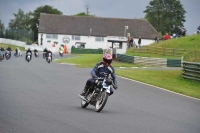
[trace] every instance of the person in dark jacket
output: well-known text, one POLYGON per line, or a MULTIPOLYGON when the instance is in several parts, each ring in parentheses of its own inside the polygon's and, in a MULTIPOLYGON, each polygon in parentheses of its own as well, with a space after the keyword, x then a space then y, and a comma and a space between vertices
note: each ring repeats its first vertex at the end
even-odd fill
POLYGON ((38 53, 38 50, 36 49, 34 49, 35 58, 37 56, 36 53, 38 53))
MULTIPOLYGON (((92 78, 88 79, 84 88, 80 95, 83 96, 85 96, 85 94, 89 88, 95 84, 95 80, 99 77, 103 78, 104 77, 108 77, 110 74, 112 78, 114 83, 114 88, 117 89, 118 89, 117 81, 114 68, 111 65, 112 61, 112 57, 111 55, 106 53, 107 54, 104 54, 103 58, 103 62, 101 62, 97 63, 95 67, 92 70, 90 74, 91 74, 92 78)), ((111 88, 110 92, 112 93, 110 95, 114 94, 113 93, 113 89, 111 88)))
MULTIPOLYGON (((6 52, 5 51, 4 47, 1 47, 0 50, 1 52, 6 52)), ((4 55, 5 53, 3 55, 3 59, 4 57, 4 55)))
POLYGON ((11 57, 11 52, 12 50, 10 46, 7 46, 9 47, 5 50, 9 51, 10 59, 11 57))
POLYGON ((48 51, 46 47, 43 51, 43 57, 45 58, 47 51, 48 51))
POLYGON ((139 37, 138 42, 138 48, 142 47, 141 46, 141 37, 139 37))
POLYGON ((31 61, 32 57, 32 52, 29 47, 28 50, 27 49, 25 58, 26 60, 28 55, 27 54, 29 51, 31 53, 30 58, 31 61))

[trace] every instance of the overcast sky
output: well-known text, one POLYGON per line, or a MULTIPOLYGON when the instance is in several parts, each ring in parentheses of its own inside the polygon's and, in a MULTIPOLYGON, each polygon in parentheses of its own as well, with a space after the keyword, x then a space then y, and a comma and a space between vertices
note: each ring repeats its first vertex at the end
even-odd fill
MULTIPOLYGON (((0 19, 6 28, 8 27, 8 23, 9 23, 11 19, 15 19, 13 13, 17 13, 20 8, 26 13, 30 12, 29 11, 33 12, 36 8, 41 6, 48 5, 52 6, 57 9, 64 13, 62 14, 65 15, 73 15, 82 12, 86 12, 85 7, 88 3, 90 5, 90 9, 91 13, 97 16, 113 18, 144 18, 145 16, 146 15, 142 12, 145 10, 147 5, 149 5, 150 0, 0 0, 0 19)), ((186 16, 186 21, 184 25, 187 30, 189 35, 191 35, 198 30, 197 29, 197 28, 200 24, 200 16, 199 18, 200 10, 200 0, 180 0, 183 5, 183 6, 187 12, 185 16, 186 16)))

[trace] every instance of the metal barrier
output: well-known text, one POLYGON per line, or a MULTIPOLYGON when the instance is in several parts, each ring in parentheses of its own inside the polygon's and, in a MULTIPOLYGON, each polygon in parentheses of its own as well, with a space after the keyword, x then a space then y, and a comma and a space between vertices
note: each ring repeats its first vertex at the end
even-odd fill
POLYGON ((196 80, 196 81, 200 81, 200 63, 185 62, 183 62, 182 65, 182 77, 189 79, 196 80))
POLYGON ((72 48, 71 51, 72 54, 103 54, 103 49, 90 49, 76 48, 72 48))
POLYGON ((121 54, 117 54, 117 60, 123 62, 138 64, 144 65, 147 66, 156 66, 171 67, 181 67, 181 64, 182 60, 180 59, 181 60, 173 59, 157 58, 144 57, 136 56, 132 56, 121 54))

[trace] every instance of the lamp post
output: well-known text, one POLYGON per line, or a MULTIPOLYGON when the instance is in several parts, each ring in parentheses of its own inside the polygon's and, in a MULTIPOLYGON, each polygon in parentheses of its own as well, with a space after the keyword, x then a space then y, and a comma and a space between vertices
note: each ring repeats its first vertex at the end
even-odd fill
POLYGON ((124 35, 125 38, 126 36, 126 31, 128 28, 128 26, 125 26, 124 35))

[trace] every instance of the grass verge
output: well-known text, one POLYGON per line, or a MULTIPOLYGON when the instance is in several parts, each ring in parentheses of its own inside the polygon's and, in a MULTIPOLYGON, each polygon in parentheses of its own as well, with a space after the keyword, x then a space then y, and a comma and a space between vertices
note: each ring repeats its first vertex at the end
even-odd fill
POLYGON ((117 69, 116 74, 127 78, 132 79, 143 82, 149 84, 166 89, 172 91, 182 94, 200 99, 200 84, 199 82, 188 79, 186 79, 182 78, 181 74, 181 70, 137 70, 133 69, 135 70, 118 70, 117 69))
MULTIPOLYGON (((81 54, 76 57, 74 58, 67 58, 55 61, 58 63, 70 63, 74 64, 78 67, 84 68, 93 67, 97 64, 97 63, 102 61, 102 54, 81 54)), ((114 67, 136 67, 141 66, 143 65, 138 65, 129 63, 125 63, 119 62, 115 60, 113 60, 112 65, 114 67)))
POLYGON ((17 46, 9 44, 0 43, 0 47, 4 47, 4 49, 8 48, 8 46, 10 46, 13 52, 14 51, 16 51, 14 50, 18 47, 20 50, 21 51, 25 51, 25 48, 20 46, 17 46))

